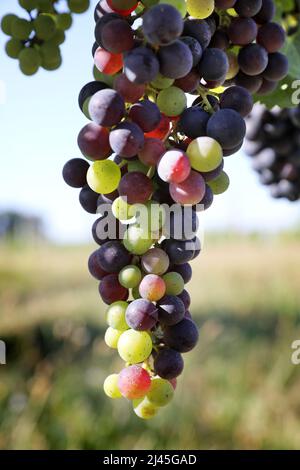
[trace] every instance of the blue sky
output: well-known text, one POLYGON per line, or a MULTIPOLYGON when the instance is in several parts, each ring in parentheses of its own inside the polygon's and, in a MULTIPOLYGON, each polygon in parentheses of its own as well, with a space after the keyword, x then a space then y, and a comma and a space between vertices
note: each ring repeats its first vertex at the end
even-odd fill
MULTIPOLYGON (((79 91, 84 84, 92 79, 92 64, 91 47, 93 43, 93 12, 92 7, 86 14, 76 16, 72 29, 67 32, 67 39, 62 49, 63 55, 63 66, 55 72, 40 71, 34 77, 26 77, 19 71, 17 61, 8 58, 2 49, 8 37, 0 33, 0 157, 1 161, 0 176, 0 209, 17 209, 26 213, 39 215, 44 219, 48 237, 59 242, 78 242, 90 240, 90 228, 95 217, 84 212, 78 203, 78 190, 67 187, 62 180, 61 171, 63 164, 69 159, 80 155, 76 142, 78 133, 87 121, 78 108, 77 99, 79 91)), ((237 154, 226 158, 225 168, 231 178, 231 185, 226 194, 216 197, 214 204, 205 215, 207 229, 223 229, 275 231, 295 225, 299 220, 299 203, 293 204, 283 201, 274 201, 269 197, 267 188, 263 188, 258 182, 256 174, 251 170, 250 161, 242 151, 237 154)), ((0 17, 9 12, 23 12, 18 5, 17 0, 0 0, 0 17)))

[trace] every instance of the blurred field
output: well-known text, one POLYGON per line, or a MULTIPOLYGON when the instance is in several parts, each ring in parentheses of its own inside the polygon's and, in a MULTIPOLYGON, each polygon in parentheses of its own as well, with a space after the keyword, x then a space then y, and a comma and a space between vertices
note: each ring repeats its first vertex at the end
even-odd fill
POLYGON ((136 418, 125 400, 111 402, 103 396, 101 385, 104 379, 111 371, 118 371, 121 365, 116 353, 108 350, 102 339, 105 326, 104 309, 97 294, 97 282, 90 278, 86 269, 86 259, 92 247, 54 247, 41 244, 33 247, 15 246, 0 246, 0 339, 5 340, 8 348, 7 365, 0 368, 0 449, 7 449, 224 449, 248 448, 269 449, 300 449, 300 368, 291 364, 291 343, 300 337, 300 241, 296 238, 221 238, 207 237, 204 251, 194 264, 194 277, 189 287, 193 299, 192 312, 201 329, 200 345, 185 357, 186 367, 173 402, 154 420, 145 422, 136 418))

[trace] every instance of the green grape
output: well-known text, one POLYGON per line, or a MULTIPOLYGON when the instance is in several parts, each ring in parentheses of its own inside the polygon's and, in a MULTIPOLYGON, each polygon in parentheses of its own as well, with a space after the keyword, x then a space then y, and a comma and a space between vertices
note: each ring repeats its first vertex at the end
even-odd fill
POLYGON ((141 255, 145 253, 152 246, 153 242, 151 235, 148 230, 142 227, 133 224, 128 227, 125 233, 123 243, 127 250, 136 255, 141 255))
POLYGON ((131 206, 123 199, 119 196, 113 201, 112 208, 112 212, 115 218, 119 220, 127 220, 131 218, 130 211, 131 206))
POLYGON ((121 171, 118 165, 114 162, 110 160, 96 160, 90 167, 87 173, 87 181, 91 189, 96 192, 100 194, 107 194, 115 191, 118 187, 121 177, 121 171))
POLYGON ((107 396, 113 399, 122 398, 122 396, 119 390, 118 385, 118 374, 110 374, 105 380, 103 386, 104 391, 107 396))
POLYGON ((160 0, 159 3, 162 4, 167 4, 171 5, 178 10, 183 18, 185 17, 187 13, 187 9, 186 2, 185 0, 160 0))
POLYGON ((126 317, 125 317, 127 306, 128 308, 128 303, 124 301, 116 301, 109 306, 106 312, 106 319, 109 326, 117 330, 123 331, 128 329, 129 328, 126 322, 126 317))
POLYGON ((136 171, 143 173, 146 175, 147 175, 149 168, 150 167, 148 167, 138 160, 133 160, 135 161, 129 161, 127 165, 127 168, 129 172, 136 171))
POLYGON ((118 342, 118 351, 121 358, 126 362, 132 364, 136 364, 142 362, 147 359, 150 355, 152 351, 152 341, 150 336, 147 332, 143 331, 137 331, 130 329, 121 334, 120 338, 118 342))
POLYGON ((166 115, 172 117, 179 116, 183 112, 186 107, 187 103, 187 99, 185 93, 179 88, 175 86, 172 86, 168 88, 161 91, 160 92, 157 97, 157 104, 161 112, 166 115))
POLYGON ((215 4, 214 0, 186 0, 186 4, 188 13, 193 17, 199 19, 204 19, 208 17, 214 12, 215 4))
POLYGON ((117 75, 108 75, 101 72, 94 66, 93 71, 94 80, 99 81, 106 83, 108 86, 113 87, 113 83, 115 78, 117 75))
POLYGON ((158 4, 158 1, 160 0, 142 0, 143 5, 144 5, 149 8, 150 7, 154 6, 154 5, 158 4))
POLYGON ((158 412, 158 408, 154 405, 145 397, 146 398, 137 399, 133 400, 133 405, 134 411, 138 417, 142 418, 143 419, 150 419, 154 417, 157 413, 158 412))
POLYGON ((20 64, 24 67, 29 69, 30 71, 31 67, 33 69, 38 68, 41 64, 41 58, 39 53, 36 49, 30 47, 30 48, 23 48, 19 55, 20 64))
POLYGON ((28 39, 32 31, 32 26, 31 22, 21 18, 17 18, 12 22, 11 29, 11 34, 13 38, 21 40, 24 40, 28 39))
POLYGON ((165 209, 156 201, 149 200, 144 204, 136 204, 132 205, 130 209, 130 213, 132 217, 136 217, 136 226, 141 227, 147 227, 149 232, 157 232, 164 225, 166 216, 165 209))
POLYGON ((141 296, 139 292, 139 286, 138 286, 134 288, 133 287, 131 294, 132 292, 132 296, 135 300, 141 298, 141 296))
POLYGON ((130 265, 126 266, 120 271, 119 276, 119 281, 122 286, 126 288, 134 288, 138 286, 142 278, 142 275, 140 270, 137 266, 133 265, 130 265))
POLYGON ((47 13, 54 13, 54 11, 53 4, 51 0, 38 0, 38 9, 40 12, 47 13))
POLYGON ((212 138, 204 136, 196 139, 191 142, 188 147, 186 152, 189 158, 191 166, 194 169, 201 172, 207 172, 211 171, 215 169, 221 164, 223 156, 222 148, 218 142, 212 138))
POLYGON ((72 11, 74 13, 82 13, 86 11, 89 7, 90 2, 88 1, 90 0, 68 0, 68 4, 70 11, 72 11))
POLYGON ((40 14, 34 21, 34 28, 36 32, 37 37, 40 39, 47 40, 51 39, 54 35, 56 31, 56 25, 54 19, 48 14, 40 14))
POLYGON ((62 63, 62 58, 60 54, 56 59, 50 59, 52 60, 44 59, 42 61, 42 66, 45 70, 50 71, 52 71, 58 69, 62 63))
POLYGON ((5 46, 5 50, 8 56, 15 59, 18 58, 19 55, 23 48, 24 47, 22 42, 20 40, 12 38, 7 42, 5 46))
POLYGON ((12 34, 12 24, 18 17, 14 14, 8 14, 4 16, 3 15, 1 22, 1 30, 2 30, 4 34, 11 36, 12 34))
POLYGON ((184 281, 182 277, 179 273, 175 272, 168 272, 170 273, 166 273, 163 277, 164 282, 165 280, 166 288, 166 294, 169 295, 177 295, 181 294, 184 289, 184 281))
POLYGON ((173 387, 169 381, 158 377, 151 379, 151 386, 150 390, 146 395, 149 402, 155 406, 160 407, 167 405, 172 399, 174 394, 174 390, 173 387))
POLYGON ((152 86, 155 88, 160 90, 169 88, 174 82, 174 79, 169 78, 164 76, 159 73, 156 77, 151 83, 151 87, 152 86))
POLYGON ((233 52, 229 51, 227 54, 229 65, 229 69, 226 76, 226 80, 230 80, 236 76, 239 71, 239 67, 237 55, 233 52))
POLYGON ((50 44, 58 46, 64 43, 66 37, 64 31, 57 29, 53 37, 48 41, 46 41, 50 44))
POLYGON ((51 60, 55 61, 60 55, 60 50, 58 46, 54 45, 49 41, 45 42, 40 46, 40 52, 42 59, 48 60, 51 61, 51 60))
POLYGON ((37 9, 38 5, 38 0, 19 0, 19 3, 21 7, 28 11, 30 11, 36 9, 37 9))
POLYGON ((219 195, 225 192, 228 188, 230 184, 230 181, 228 176, 226 172, 222 171, 218 177, 208 182, 208 184, 213 192, 214 195, 219 195))
POLYGON ((87 119, 91 120, 91 118, 89 112, 89 105, 91 98, 92 97, 89 97, 84 101, 82 109, 83 114, 87 117, 87 119))
POLYGON ((27 65, 20 62, 19 64, 20 68, 20 69, 24 75, 31 76, 35 74, 38 71, 39 67, 38 65, 32 66, 27 65))
POLYGON ((71 28, 73 20, 72 19, 72 15, 68 13, 61 13, 63 14, 58 14, 55 19, 57 28, 61 30, 67 30, 71 28))
POLYGON ((123 331, 121 330, 117 330, 111 327, 108 327, 105 333, 104 339, 107 346, 111 348, 116 349, 118 348, 118 343, 120 338, 123 333, 123 331))

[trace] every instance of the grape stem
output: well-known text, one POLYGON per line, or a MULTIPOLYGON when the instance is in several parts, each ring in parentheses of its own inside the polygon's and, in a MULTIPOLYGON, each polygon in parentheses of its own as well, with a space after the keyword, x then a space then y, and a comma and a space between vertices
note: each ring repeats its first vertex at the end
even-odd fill
POLYGON ((150 166, 148 171, 147 173, 147 177, 150 179, 152 179, 153 175, 154 177, 155 170, 155 166, 150 166))
POLYGON ((207 96, 208 93, 200 86, 197 89, 197 91, 201 97, 203 102, 207 108, 208 113, 209 112, 212 113, 214 112, 213 108, 208 99, 207 96))

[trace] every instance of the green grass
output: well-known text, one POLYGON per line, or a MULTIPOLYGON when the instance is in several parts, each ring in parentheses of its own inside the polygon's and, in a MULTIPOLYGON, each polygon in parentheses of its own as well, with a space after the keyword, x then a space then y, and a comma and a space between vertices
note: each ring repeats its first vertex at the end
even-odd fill
POLYGON ((102 394, 102 382, 109 373, 119 370, 122 364, 114 351, 109 351, 103 341, 105 308, 99 299, 96 283, 86 271, 86 259, 92 247, 57 247, 42 245, 31 247, 0 247, 0 338, 7 342, 8 349, 7 366, 0 366, 0 449, 190 449, 231 448, 256 449, 299 448, 300 436, 300 368, 291 364, 291 343, 300 336, 300 240, 292 237, 280 239, 266 238, 208 237, 203 253, 194 263, 194 277, 188 287, 192 295, 192 313, 201 329, 199 347, 184 356, 186 367, 177 389, 174 401, 153 420, 145 422, 136 418, 125 399, 112 402, 102 394))

